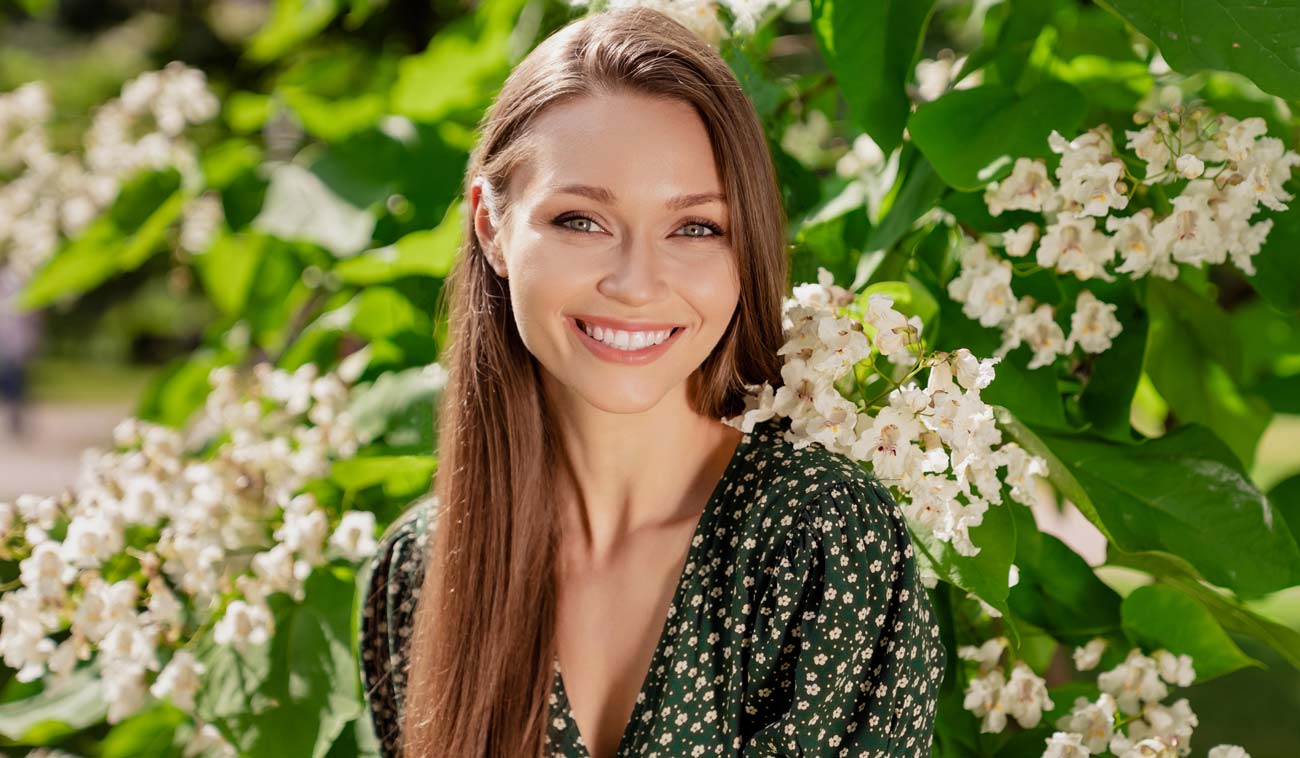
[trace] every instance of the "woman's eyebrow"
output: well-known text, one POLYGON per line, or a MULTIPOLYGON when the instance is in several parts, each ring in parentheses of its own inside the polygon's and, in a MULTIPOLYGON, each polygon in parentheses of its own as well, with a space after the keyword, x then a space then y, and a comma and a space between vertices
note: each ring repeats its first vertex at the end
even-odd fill
MULTIPOLYGON (((581 184, 565 184, 554 189, 555 193, 567 193, 586 197, 605 204, 615 204, 617 200, 614 194, 606 187, 581 184)), ((705 192, 679 195, 669 199, 666 205, 671 210, 679 210, 712 202, 717 202, 725 204, 725 198, 723 194, 716 192, 705 192)))

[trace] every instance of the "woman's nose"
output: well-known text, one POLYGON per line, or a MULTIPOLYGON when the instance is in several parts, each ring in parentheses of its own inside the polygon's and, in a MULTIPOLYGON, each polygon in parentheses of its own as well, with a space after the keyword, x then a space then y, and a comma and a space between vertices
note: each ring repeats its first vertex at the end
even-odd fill
POLYGON ((666 290, 661 263, 662 252, 657 247, 655 241, 642 236, 630 235, 622 245, 616 257, 614 267, 601 281, 598 288, 605 296, 632 304, 652 302, 661 297, 666 290))

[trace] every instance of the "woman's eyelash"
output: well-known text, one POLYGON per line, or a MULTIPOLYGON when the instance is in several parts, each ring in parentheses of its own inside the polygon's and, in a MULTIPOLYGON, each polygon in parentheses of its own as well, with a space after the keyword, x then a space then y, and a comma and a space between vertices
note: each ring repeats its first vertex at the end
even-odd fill
MULTIPOLYGON (((683 226, 695 225, 705 227, 711 231, 712 235, 684 235, 691 238, 708 239, 712 237, 720 237, 725 235, 725 231, 718 225, 706 219, 700 218, 688 218, 683 222, 683 226)), ((579 213, 570 213, 555 219, 554 223, 564 229, 579 233, 585 233, 584 231, 565 226, 566 222, 579 219, 583 219, 593 223, 597 223, 595 219, 587 215, 579 213)))

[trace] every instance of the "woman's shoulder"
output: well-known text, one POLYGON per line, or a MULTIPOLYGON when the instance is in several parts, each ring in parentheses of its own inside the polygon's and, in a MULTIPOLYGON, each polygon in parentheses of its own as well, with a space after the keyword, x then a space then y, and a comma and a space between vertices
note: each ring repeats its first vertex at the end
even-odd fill
POLYGON ((754 441, 747 455, 751 487, 756 499, 764 503, 763 515, 800 513, 811 518, 878 517, 892 515, 898 509, 889 491, 869 467, 845 454, 829 449, 819 442, 801 438, 790 431, 790 420, 777 417, 755 425, 753 431, 754 441), (843 508, 849 504, 853 506, 848 513, 843 508))

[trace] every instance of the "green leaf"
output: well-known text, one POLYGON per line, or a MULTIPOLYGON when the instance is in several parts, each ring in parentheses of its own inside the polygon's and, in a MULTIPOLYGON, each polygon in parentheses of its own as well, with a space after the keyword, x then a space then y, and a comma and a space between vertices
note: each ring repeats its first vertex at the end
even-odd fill
POLYGON ((1008 611, 1009 570, 1015 558, 1016 544, 1016 529, 1010 509, 1022 506, 1008 500, 1000 505, 990 505, 984 515, 982 523, 969 531, 971 541, 981 550, 974 557, 962 556, 948 543, 940 541, 924 530, 915 530, 912 536, 922 560, 928 563, 938 577, 964 590, 973 593, 1006 615, 1008 611))
POLYGON ((1287 99, 1300 99, 1300 59, 1295 55, 1300 46, 1300 6, 1292 2, 1229 2, 1225 0, 1165 0, 1161 2, 1146 0, 1101 0, 1099 4, 1124 18, 1154 42, 1172 68, 1184 74, 1205 70, 1226 70, 1243 74, 1264 90, 1287 99))
POLYGON ((1149 342, 1144 367, 1156 388, 1182 422, 1203 424, 1227 443, 1241 462, 1247 465, 1253 464, 1257 445, 1272 416, 1272 411, 1263 399, 1242 394, 1238 384, 1242 374, 1242 353, 1236 341, 1223 339, 1223 333, 1231 329, 1230 319, 1215 303, 1197 294, 1181 282, 1147 278, 1147 303, 1150 320, 1149 342))
POLYGON ((1092 637, 1115 633, 1120 630, 1120 596, 1098 578, 1092 568, 1078 554, 1059 539, 1038 529, 1031 511, 1012 508, 1015 512, 1017 541, 1015 562, 1019 570, 1019 582, 1009 591, 1009 606, 1016 615, 1057 638, 1074 645, 1084 644, 1092 637))
POLYGON ((242 756, 249 758, 280 758, 292 756, 323 758, 346 725, 364 712, 351 636, 355 589, 353 573, 325 566, 314 571, 306 580, 304 601, 297 605, 280 592, 269 597, 277 628, 271 643, 240 651, 233 647, 220 647, 207 636, 200 644, 198 656, 209 670, 195 700, 199 717, 214 722, 242 756))
POLYGON ((382 437, 387 445, 429 450, 436 448, 434 412, 437 398, 445 384, 445 375, 440 366, 434 364, 381 374, 372 384, 354 389, 349 407, 360 443, 368 444, 382 437))
POLYGON ((378 456, 348 459, 335 462, 329 477, 344 490, 355 491, 383 483, 386 496, 397 497, 413 494, 428 488, 432 475, 436 468, 436 457, 424 455, 401 455, 397 456, 378 456))
POLYGON ((352 311, 351 328, 358 334, 371 340, 392 336, 401 332, 414 331, 425 333, 429 332, 428 316, 397 290, 389 287, 371 287, 360 292, 348 306, 352 311))
POLYGON ((1154 584, 1137 588, 1124 599, 1122 605, 1123 624, 1126 631, 1136 643, 1149 651, 1162 648, 1176 654, 1186 654, 1192 657, 1197 681, 1205 681, 1248 666, 1264 667, 1260 662, 1245 655, 1208 610, 1193 598, 1168 585, 1154 584))
POLYGON ((208 379, 210 371, 224 362, 214 351, 203 349, 191 354, 181 356, 170 363, 143 392, 138 402, 136 416, 153 422, 180 428, 203 403, 212 389, 208 379))
POLYGON ((875 0, 871 2, 856 0, 812 0, 812 27, 822 53, 836 77, 854 119, 886 153, 900 144, 910 105, 905 86, 911 74, 933 6, 933 0, 875 0))
POLYGON ((0 704, 0 735, 15 742, 27 745, 48 745, 57 743, 68 735, 102 722, 107 714, 107 705, 98 673, 88 665, 75 670, 64 683, 51 685, 38 694, 21 700, 0 704))
POLYGON ((326 98, 300 87, 280 87, 276 92, 293 111, 309 134, 329 142, 340 140, 352 134, 375 125, 386 115, 388 106, 387 97, 380 93, 367 93, 347 98, 326 98))
POLYGON ((341 10, 338 0, 276 0, 271 18, 250 41, 246 54, 251 60, 262 63, 274 60, 286 54, 296 46, 310 39, 325 29, 341 10))
POLYGON ((451 203, 443 220, 435 229, 413 232, 401 238, 394 244, 370 250, 351 259, 340 262, 334 270, 344 283, 363 286, 384 283, 406 276, 446 277, 456 256, 461 238, 463 220, 458 203, 451 203))
POLYGON ((973 190, 1010 171, 1015 159, 1021 157, 1044 157, 1050 154, 1047 138, 1054 129, 1067 137, 1073 136, 1085 112, 1084 100, 1076 89, 1063 82, 1047 80, 1021 96, 1008 86, 991 84, 963 90, 955 90, 932 102, 918 106, 907 127, 913 141, 948 185, 959 190, 973 190))
POLYGON ((1259 253, 1251 258, 1256 273, 1245 276, 1255 289, 1276 308, 1294 315, 1300 312, 1300 257, 1295 252, 1300 249, 1300 204, 1293 201, 1286 211, 1261 214, 1261 219, 1272 219, 1273 225, 1259 253))
POLYGON ((272 169, 264 205, 251 225, 258 230, 288 240, 302 240, 320 245, 339 257, 347 257, 364 249, 371 240, 376 221, 375 214, 364 203, 359 205, 346 196, 346 189, 330 185, 319 173, 293 163, 280 163, 272 169))
POLYGON ((182 750, 175 743, 178 728, 188 720, 185 713, 169 703, 160 703, 155 706, 139 712, 114 726, 103 740, 101 758, 135 758, 139 756, 150 756, 154 758, 179 758, 182 750))
POLYGON ((1081 435, 1035 431, 1057 459, 1052 465, 1063 464, 1085 494, 1063 492, 1087 514, 1090 507, 1104 524, 1113 544, 1124 551, 1163 551, 1181 558, 1216 585, 1230 588, 1244 596, 1256 596, 1300 583, 1300 554, 1296 541, 1265 495, 1256 488, 1230 450, 1205 427, 1193 424, 1177 428, 1164 437, 1137 444, 1122 444, 1081 435))
POLYGON ((179 173, 173 169, 141 173, 125 184, 110 209, 92 222, 74 239, 66 244, 39 270, 28 284, 20 301, 22 308, 36 308, 89 291, 118 273, 136 268, 159 247, 167 230, 180 215, 187 197, 180 185, 179 173))
POLYGON ((196 257, 194 265, 199 276, 214 305, 224 313, 232 316, 241 313, 247 303, 255 274, 264 256, 266 238, 261 234, 240 233, 236 234, 222 233, 205 253, 196 257))
POLYGON ((507 44, 521 5, 520 0, 505 0, 501 2, 481 3, 475 15, 459 19, 441 30, 422 54, 405 58, 400 62, 398 76, 391 93, 392 108, 396 113, 427 122, 437 121, 455 112, 477 110, 490 94, 496 90, 509 71, 507 44))
POLYGON ((84 292, 100 284, 117 272, 117 263, 113 250, 123 242, 121 234, 109 216, 102 216, 93 222, 74 240, 66 244, 39 269, 23 290, 19 305, 25 309, 40 308, 61 299, 84 292))
POLYGON ((864 247, 866 251, 887 250, 893 247, 912 227, 915 221, 934 206, 947 188, 924 156, 917 154, 909 167, 897 195, 882 216, 878 225, 871 230, 864 247))

